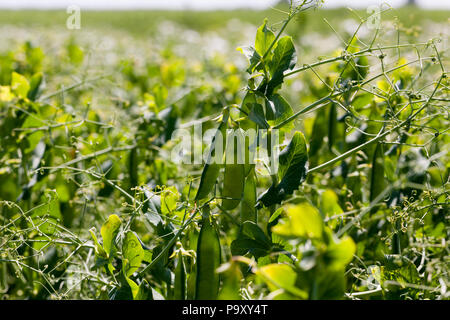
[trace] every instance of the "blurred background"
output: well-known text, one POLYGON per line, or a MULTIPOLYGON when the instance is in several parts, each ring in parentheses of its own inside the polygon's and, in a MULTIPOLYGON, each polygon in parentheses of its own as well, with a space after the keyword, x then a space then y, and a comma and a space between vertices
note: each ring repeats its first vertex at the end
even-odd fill
MULTIPOLYGON (((52 69, 56 72, 46 75, 49 89, 71 84, 78 79, 109 73, 138 71, 143 74, 127 75, 134 81, 143 81, 142 88, 148 89, 147 79, 154 69, 164 69, 165 62, 174 60, 184 66, 189 64, 193 73, 211 77, 210 84, 226 73, 234 76, 226 79, 239 89, 241 79, 245 78, 246 58, 235 48, 253 43, 256 29, 267 17, 270 28, 275 31, 279 28, 289 9, 290 0, 80 0, 0 0, 0 56, 8 57, 15 69, 30 55, 29 51, 37 52, 33 58, 41 61, 39 70, 52 69), (73 24, 74 12, 69 10, 73 4, 79 8, 79 28, 70 28, 67 24, 73 24), (65 63, 68 56, 71 61, 65 63)), ((448 37, 450 33, 450 0, 366 0, 324 0, 320 9, 312 8, 298 15, 285 32, 294 39, 299 55, 298 64, 307 63, 322 57, 336 54, 357 29, 361 45, 367 45, 376 30, 366 23, 358 29, 359 22, 379 10, 380 14, 377 44, 404 42, 424 42, 440 37, 442 46, 448 47, 448 37)), ((121 83, 117 85, 113 95, 123 96, 121 83)), ((292 90, 293 99, 300 99, 300 90, 292 90)), ((9 84, 7 76, 0 83, 9 84)), ((298 89, 304 88, 304 84, 298 82, 298 89)), ((106 95, 99 94, 100 100, 106 95)))
MULTIPOLYGON (((203 0, 113 0, 115 1, 101 0, 92 1, 86 0, 79 0, 75 1, 67 0, 1 0, 0 7, 7 8, 60 8, 72 4, 76 4, 84 8, 103 9, 173 9, 177 10, 184 9, 207 10, 220 9, 230 9, 243 8, 264 9, 274 5, 280 2, 288 2, 288 0, 215 0, 213 1, 203 0)), ((358 8, 363 8, 368 6, 381 4, 386 2, 395 7, 399 7, 408 4, 413 4, 425 8, 450 8, 450 1, 446 0, 392 0, 388 1, 376 0, 368 0, 364 1, 354 0, 327 0, 324 6, 329 8, 347 6, 358 8)))

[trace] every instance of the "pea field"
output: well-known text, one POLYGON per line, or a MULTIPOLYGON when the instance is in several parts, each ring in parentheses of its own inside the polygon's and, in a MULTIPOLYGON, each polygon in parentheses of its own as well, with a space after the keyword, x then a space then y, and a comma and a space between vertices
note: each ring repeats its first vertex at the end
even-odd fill
POLYGON ((414 7, 382 8, 378 11, 317 8, 308 0, 258 11, 81 11, 81 28, 68 29, 66 11, 0 11, 0 300, 431 300, 450 300, 450 204, 449 11, 429 11, 414 7))

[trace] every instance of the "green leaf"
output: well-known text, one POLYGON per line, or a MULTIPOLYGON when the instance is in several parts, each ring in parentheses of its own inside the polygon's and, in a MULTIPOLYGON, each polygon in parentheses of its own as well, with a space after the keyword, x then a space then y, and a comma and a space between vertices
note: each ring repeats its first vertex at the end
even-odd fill
POLYGON ((338 199, 338 197, 334 191, 330 189, 326 189, 321 195, 321 203, 320 201, 321 207, 320 205, 321 210, 324 214, 324 215, 329 217, 343 213, 343 211, 339 204, 338 199))
POLYGON ((161 204, 161 210, 162 214, 171 214, 177 207, 177 201, 179 200, 180 196, 179 192, 178 191, 175 186, 171 186, 166 188, 162 191, 160 196, 162 197, 160 198, 161 204))
POLYGON ((125 236, 122 249, 123 260, 122 261, 122 273, 131 290, 133 300, 146 300, 148 296, 149 292, 149 286, 146 280, 144 278, 139 286, 129 277, 138 270, 143 260, 145 259, 146 253, 141 244, 141 242, 137 235, 133 231, 128 231, 125 236))
POLYGON ((252 106, 249 116, 248 116, 250 120, 251 120, 255 123, 260 127, 264 129, 268 129, 270 126, 266 120, 266 119, 263 108, 261 105, 257 103, 253 103, 252 106))
POLYGON ((133 297, 135 301, 136 300, 147 300, 149 297, 149 292, 151 295, 151 290, 147 281, 144 279, 139 286, 137 294, 133 297))
POLYGON ((31 78, 30 83, 30 87, 27 96, 31 101, 35 101, 39 96, 41 90, 41 86, 43 83, 43 74, 41 72, 34 74, 31 78))
POLYGON ((289 36, 284 36, 278 40, 274 48, 274 53, 272 58, 269 64, 269 70, 272 76, 272 80, 276 75, 283 75, 283 72, 294 68, 297 61, 296 51, 291 37, 289 36))
POLYGON ((241 229, 236 240, 231 243, 231 251, 233 255, 244 255, 248 252, 257 258, 267 255, 270 251, 272 245, 270 240, 265 234, 259 227, 256 223, 249 221, 245 221, 242 225, 241 229))
POLYGON ((219 300, 241 300, 242 298, 240 294, 241 284, 241 280, 243 277, 239 265, 236 261, 232 261, 232 262, 225 264, 220 267, 223 280, 223 283, 221 291, 219 295, 219 300))
POLYGON ((80 47, 73 43, 69 43, 67 46, 68 55, 71 63, 72 63, 76 65, 80 65, 83 61, 84 57, 84 53, 83 51, 80 47))
POLYGON ((272 59, 269 64, 269 69, 271 74, 271 78, 268 83, 266 92, 267 96, 271 96, 274 91, 277 87, 283 83, 284 77, 284 72, 288 70, 292 70, 297 62, 297 57, 294 45, 291 37, 285 36, 278 40, 275 47, 272 59))
POLYGON ((243 53, 249 61, 250 64, 246 71, 248 72, 246 73, 252 74, 254 71, 256 66, 257 66, 261 59, 261 57, 258 53, 253 47, 249 46, 244 46, 246 47, 241 47, 237 48, 237 50, 243 53))
POLYGON ((242 224, 241 235, 251 239, 253 239, 263 244, 267 247, 271 247, 271 241, 256 223, 249 221, 247 221, 242 224))
POLYGON ((27 94, 30 88, 30 85, 27 79, 22 75, 15 72, 12 73, 11 84, 11 88, 12 90, 18 97, 25 98, 27 97, 27 94))
POLYGON ((144 256, 143 261, 148 262, 146 263, 151 263, 153 254, 152 255, 152 251, 148 250, 144 250, 144 256))
POLYGON ((103 248, 100 244, 95 234, 96 230, 95 227, 94 227, 89 230, 89 231, 94 242, 96 254, 106 259, 107 257, 107 255, 103 248))
POLYGON ((32 220, 35 225, 39 225, 39 229, 42 233, 49 234, 54 234, 58 221, 62 220, 62 217, 60 209, 60 203, 56 191, 52 190, 46 190, 44 195, 41 198, 41 205, 34 210, 30 216, 32 220))
MULTIPOLYGON (((276 126, 288 118, 293 115, 293 111, 290 105, 283 97, 278 94, 273 94, 266 102, 272 107, 267 110, 273 110, 273 115, 272 119, 267 120, 274 120, 269 122, 272 126, 276 126)), ((284 130, 289 131, 293 128, 293 122, 290 123, 283 127, 284 130)))
POLYGON ((268 222, 269 223, 273 222, 277 218, 284 212, 284 209, 281 207, 277 209, 271 216, 268 222))
POLYGON ((338 241, 333 241, 327 248, 325 256, 325 260, 328 268, 335 269, 344 269, 346 265, 352 261, 354 254, 356 250, 356 246, 352 238, 348 237, 344 237, 344 238, 338 241))
MULTIPOLYGON (((255 40, 255 49, 256 51, 261 57, 265 55, 273 41, 275 40, 275 36, 273 32, 267 28, 267 19, 265 19, 263 24, 257 29, 256 39, 255 40)), ((270 60, 270 53, 266 55, 267 60, 270 60)))
POLYGON ((281 289, 285 290, 289 293, 294 295, 299 298, 306 299, 308 294, 306 292, 295 287, 297 276, 296 272, 287 264, 270 264, 257 269, 256 273, 267 285, 271 292, 281 289))
POLYGON ((289 205, 286 210, 287 218, 280 220, 278 224, 272 228, 273 233, 288 237, 299 237, 309 239, 321 239, 324 228, 322 218, 318 210, 307 202, 304 202, 297 205, 289 205))
MULTIPOLYGON (((139 286, 133 280, 126 276, 125 275, 125 279, 129 286, 130 287, 133 299, 133 300, 137 300, 136 299, 139 293, 139 286)), ((126 266, 127 265, 124 265, 124 269, 126 266)))
POLYGON ((144 250, 136 234, 132 231, 128 231, 125 236, 125 240, 124 241, 122 250, 123 258, 127 260, 127 267, 124 274, 128 277, 138 270, 145 256, 144 250))
POLYGON ((112 249, 114 244, 115 237, 121 224, 121 220, 120 219, 117 215, 113 214, 108 217, 108 218, 101 228, 101 233, 103 241, 103 247, 105 251, 107 254, 108 258, 110 258, 112 249))
POLYGON ((268 207, 274 204, 280 203, 289 195, 299 188, 300 184, 305 180, 308 168, 308 157, 306 143, 305 139, 302 133, 297 131, 294 135, 289 144, 280 153, 278 161, 279 161, 278 175, 280 182, 276 185, 274 184, 258 198, 258 207, 264 206, 268 207))

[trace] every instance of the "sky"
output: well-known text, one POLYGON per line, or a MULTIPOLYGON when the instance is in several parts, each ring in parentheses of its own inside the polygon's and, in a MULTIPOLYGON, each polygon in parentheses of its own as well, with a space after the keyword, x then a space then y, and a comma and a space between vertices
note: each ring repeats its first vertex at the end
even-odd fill
MULTIPOLYGON (((54 8, 66 8, 70 5, 77 5, 84 9, 108 9, 112 10, 129 9, 171 9, 175 10, 186 9, 206 10, 211 9, 229 9, 245 7, 259 9, 266 8, 276 3, 276 0, 0 0, 0 8, 24 9, 27 8, 49 9, 54 8)), ((356 8, 366 8, 369 6, 384 3, 388 3, 394 7, 402 6, 407 0, 325 0, 325 7, 337 7, 342 6, 356 8)), ((424 8, 441 8, 450 9, 450 0, 417 0, 417 3, 424 8)))

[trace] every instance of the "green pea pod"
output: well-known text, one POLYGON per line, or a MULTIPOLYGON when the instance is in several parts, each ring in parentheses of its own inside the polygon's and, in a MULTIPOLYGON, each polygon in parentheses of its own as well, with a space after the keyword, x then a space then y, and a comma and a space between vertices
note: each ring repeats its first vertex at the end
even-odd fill
POLYGON ((222 164, 212 161, 216 154, 216 147, 218 148, 222 147, 224 151, 225 150, 226 140, 226 130, 229 114, 229 109, 224 109, 223 114, 222 121, 217 130, 216 134, 213 139, 207 164, 205 164, 201 177, 200 184, 196 195, 195 200, 200 200, 206 198, 213 189, 218 177, 222 164), (218 138, 222 138, 222 146, 220 144, 218 138))
POLYGON ((245 178, 244 171, 244 164, 226 164, 225 167, 224 182, 222 195, 224 198, 222 201, 222 207, 226 210, 231 210, 237 207, 241 201, 244 189, 245 178))
POLYGON ((335 103, 332 103, 330 107, 329 115, 328 128, 328 145, 330 152, 336 140, 337 114, 337 112, 335 103))
POLYGON ((177 300, 185 300, 186 294, 186 270, 183 257, 181 250, 178 253, 178 260, 175 272, 174 294, 174 299, 177 300))
POLYGON ((137 147, 134 148, 130 150, 128 161, 129 170, 130 182, 130 187, 132 188, 138 185, 138 173, 137 169, 138 165, 137 147))
POLYGON ((244 193, 242 202, 241 207, 241 223, 248 221, 257 222, 256 201, 257 196, 256 191, 256 180, 254 168, 253 168, 248 175, 245 180, 244 193))
POLYGON ((384 157, 383 148, 381 144, 377 144, 373 155, 372 166, 371 176, 370 195, 370 200, 371 202, 377 198, 383 191, 385 187, 384 178, 384 157))
POLYGON ((203 220, 203 224, 201 228, 197 245, 197 270, 196 279, 195 300, 213 300, 217 299, 219 288, 219 282, 220 280, 217 271, 221 261, 221 252, 219 236, 213 225, 210 221, 209 217, 205 217, 203 220))

